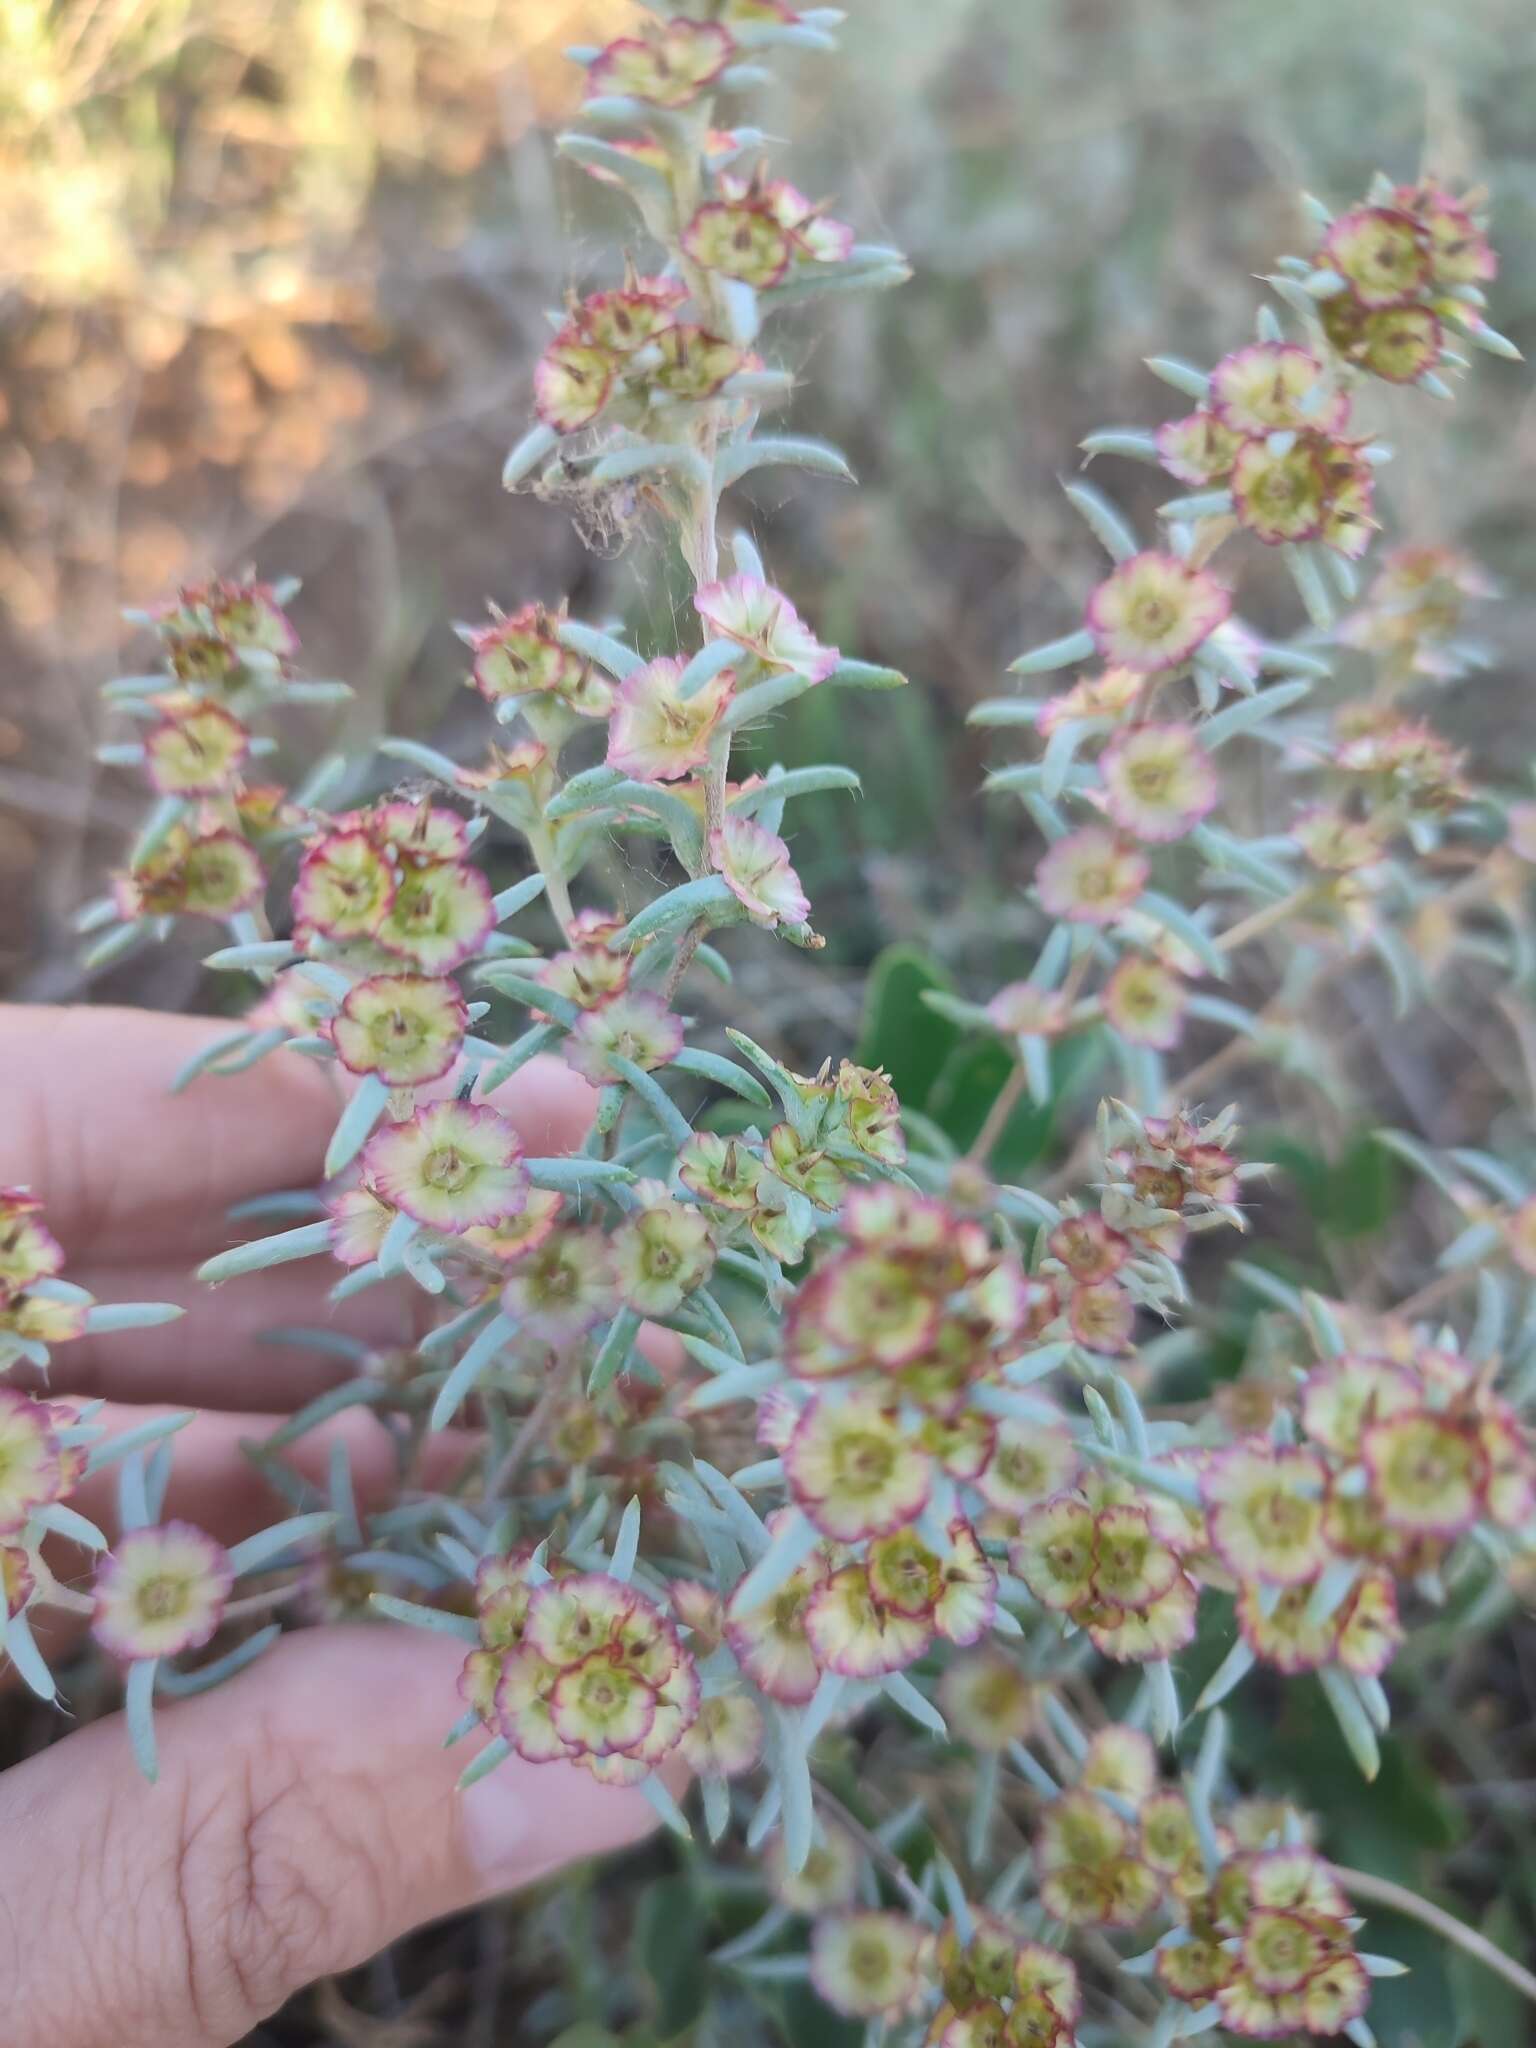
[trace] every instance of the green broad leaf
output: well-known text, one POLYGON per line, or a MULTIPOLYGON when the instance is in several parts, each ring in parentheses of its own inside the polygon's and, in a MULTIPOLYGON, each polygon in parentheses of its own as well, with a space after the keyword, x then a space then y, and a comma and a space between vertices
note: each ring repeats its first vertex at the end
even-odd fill
MULTIPOLYGON (((1514 2048, 1523 2040, 1524 2011, 1517 1995, 1497 1978, 1414 1920, 1365 1902, 1359 1908, 1367 1921, 1358 1938, 1358 1947, 1369 1953, 1390 1956, 1407 1966, 1408 1975, 1373 1979, 1368 2020, 1381 2048, 1465 2048, 1514 2048), (1522 2017, 1508 2031, 1468 2032, 1454 1986, 1454 1971, 1458 1960, 1513 2002, 1522 2017)), ((1335 1848, 1344 1861, 1342 1847, 1335 1848)))
POLYGON ((654 2005, 651 2020, 658 2040, 670 2041, 686 2032, 701 2016, 709 1987, 705 1961, 707 1915, 688 1876, 679 1874, 647 1885, 640 1894, 633 1941, 634 1966, 654 2005))
MULTIPOLYGON (((1004 1179, 1019 1177, 1045 1154, 1051 1144, 1060 1107, 1068 1093, 1082 1084, 1105 1057, 1106 1045, 1101 1033, 1088 1030, 1051 1047, 1051 1094, 1044 1104, 1024 1098, 1011 1113, 989 1155, 993 1174, 1004 1179)), ((994 1037, 965 1045, 944 1068, 928 1110, 948 1138, 963 1152, 975 1140, 993 1103, 1017 1063, 1010 1047, 994 1037)))
MULTIPOLYGON (((1529 2011, 1520 1993, 1495 1973, 1460 1949, 1448 1948, 1443 1953, 1459 2028, 1458 2042, 1476 2043, 1478 2048, 1493 2048, 1493 2044, 1520 2042, 1523 2030, 1529 2038, 1529 2011)), ((1507 1954, 1520 1958, 1527 1950, 1527 1937, 1507 1897, 1497 1901, 1482 1920, 1480 1932, 1507 1954)), ((1371 1915, 1372 1947, 1378 1932, 1386 1933, 1389 1943, 1406 1926, 1414 1943, 1433 1939, 1425 1930, 1391 1916, 1371 1915)), ((1394 1954, 1417 1970, 1417 1961, 1399 1946, 1383 1944, 1378 1952, 1394 1954)), ((1382 2008, 1373 2002, 1373 2015, 1382 2008)))
POLYGON ((934 1011, 923 999, 926 992, 956 993, 952 980, 938 964, 914 946, 899 944, 884 950, 874 962, 867 987, 864 1015, 855 1057, 862 1066, 883 1068, 890 1074, 901 1102, 926 1109, 937 1081, 962 1041, 962 1031, 953 1020, 934 1011))

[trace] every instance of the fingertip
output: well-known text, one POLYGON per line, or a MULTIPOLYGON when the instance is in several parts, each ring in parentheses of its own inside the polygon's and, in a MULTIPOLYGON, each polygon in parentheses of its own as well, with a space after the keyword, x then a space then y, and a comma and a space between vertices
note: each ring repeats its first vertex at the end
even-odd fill
POLYGON ((541 1053, 486 1098, 516 1126, 530 1154, 556 1156, 580 1145, 591 1125, 596 1107, 596 1091, 557 1057, 541 1053))

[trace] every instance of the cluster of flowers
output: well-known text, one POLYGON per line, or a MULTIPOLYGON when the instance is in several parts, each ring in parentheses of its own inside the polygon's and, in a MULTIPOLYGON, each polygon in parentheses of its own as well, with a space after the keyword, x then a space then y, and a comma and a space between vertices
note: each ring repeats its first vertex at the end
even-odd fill
MULTIPOLYGON (((1450 395, 1437 376, 1446 318, 1497 354, 1513 352, 1483 321, 1481 285, 1497 268, 1480 226, 1460 202, 1432 183, 1382 192, 1327 226, 1321 264, 1288 258, 1273 283, 1304 329, 1294 340, 1266 307, 1257 340, 1224 356, 1209 373, 1165 357, 1150 366, 1199 403, 1152 434, 1112 429, 1087 437, 1086 451, 1151 460, 1193 489, 1162 507, 1168 544, 1145 549, 1105 497, 1081 484, 1068 492, 1115 562, 1087 599, 1081 630, 1020 657, 1016 673, 1050 673, 1095 655, 1104 666, 1025 712, 1044 742, 1039 764, 996 772, 990 785, 1018 792, 1049 843, 1033 878, 1039 908, 1063 932, 1030 973, 971 1018, 1016 1041, 1036 1095, 1044 1093, 1048 1041, 1102 1022, 1112 1030, 1129 1086, 1146 1100, 1158 1093, 1159 1058, 1179 1044, 1192 1015, 1233 1023, 1232 1005, 1192 985, 1227 978, 1237 946, 1289 915, 1313 929, 1392 949, 1391 914, 1414 911, 1422 893, 1395 855, 1405 840, 1416 857, 1433 852, 1473 796, 1458 752, 1400 697, 1414 678, 1455 679, 1480 664, 1482 650, 1461 637, 1465 603, 1490 588, 1475 566, 1452 550, 1414 547, 1389 558, 1363 604, 1337 623, 1334 594, 1354 600, 1353 566, 1374 531, 1372 470, 1388 451, 1351 423, 1362 381, 1370 372, 1450 395), (1222 821, 1224 746, 1292 710, 1328 665, 1317 653, 1267 644, 1234 614, 1232 589, 1211 559, 1230 534, 1245 530, 1284 549, 1314 627, 1374 656, 1380 678, 1374 695, 1282 728, 1292 764, 1323 774, 1324 786, 1281 837, 1240 836, 1222 821), (1208 902, 1192 912, 1157 886, 1162 851, 1189 846, 1225 890, 1251 893, 1259 909, 1216 931, 1208 902), (1093 814, 1074 824, 1062 799, 1093 814), (1357 343, 1342 345, 1346 313, 1357 343)), ((1492 875, 1462 898, 1465 912, 1519 888, 1492 875)), ((976 707, 977 723, 1017 724, 1020 709, 1007 698, 976 707)))
MULTIPOLYGON (((106 1538, 69 1503, 87 1473, 105 1462, 92 1454, 103 1433, 88 1412, 0 1384, 0 1639, 25 1681, 48 1698, 54 1691, 24 1618, 32 1605, 80 1605, 83 1597, 60 1587, 40 1552, 50 1532, 103 1551, 106 1538)), ((226 1553, 201 1531, 176 1522, 127 1532, 97 1570, 93 1598, 85 1600, 98 1642, 123 1660, 174 1654, 209 1641, 222 1615, 232 1578, 226 1553)), ((24 1188, 0 1189, 0 1371, 19 1363, 46 1370, 51 1345, 85 1335, 169 1321, 182 1311, 159 1303, 98 1305, 86 1290, 62 1278, 65 1253, 43 1218, 41 1201, 24 1188)))
POLYGON ((1174 1923, 1133 1969, 1150 1970, 1167 1993, 1240 2037, 1265 2039, 1360 2034, 1373 1972, 1386 1973, 1395 1966, 1356 1953, 1354 1935, 1360 1925, 1330 1867, 1307 1845, 1304 1824, 1294 1810, 1263 1800, 1240 1800, 1215 1813, 1202 1786, 1171 1787, 1161 1783, 1154 1751, 1143 1733, 1112 1725, 1096 1733, 1084 1750, 1073 1787, 1048 1802, 1041 1816, 1033 1850, 1042 1904, 1068 1927, 1132 1928, 1160 1909, 1174 1923))
POLYGON ((932 2004, 935 1988, 940 2000, 923 2033, 926 2048, 1071 2048, 1083 2003, 1076 1967, 1061 1951, 1021 1935, 999 1916, 972 1913, 964 1935, 953 1920, 934 1933, 894 1912, 872 1909, 823 1915, 814 1927, 812 1978, 825 2001, 847 2016, 870 2019, 900 2020, 932 2004))
POLYGON ((668 1615, 639 1589, 607 1574, 570 1572, 551 1577, 529 1554, 482 1562, 474 1587, 481 1645, 467 1658, 461 1689, 466 1703, 528 1761, 571 1760, 607 1782, 639 1782, 679 1745, 699 1716, 701 1694, 695 1661, 668 1615))
POLYGON ((262 901, 272 856, 292 835, 298 820, 281 784, 252 778, 252 766, 273 747, 253 731, 253 719, 273 706, 331 686, 294 684, 291 671, 299 641, 281 605, 295 586, 273 587, 248 578, 186 587, 147 617, 159 641, 166 675, 127 678, 108 692, 113 706, 149 726, 143 739, 101 749, 103 761, 140 767, 159 799, 124 871, 113 878, 111 897, 87 911, 81 927, 89 930, 120 920, 96 949, 97 958, 108 958, 136 941, 145 922, 189 915, 229 922, 253 913, 262 901))

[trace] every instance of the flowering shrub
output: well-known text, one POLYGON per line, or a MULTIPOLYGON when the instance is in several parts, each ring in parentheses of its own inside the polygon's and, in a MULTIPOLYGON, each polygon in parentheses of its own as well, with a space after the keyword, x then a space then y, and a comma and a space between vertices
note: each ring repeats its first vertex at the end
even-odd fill
MULTIPOLYGON (((410 1348, 373 1358, 284 1427, 288 1444, 351 1404, 373 1407, 401 1444, 401 1501, 359 1518, 343 1458, 324 1498, 230 1551, 157 1514, 177 1418, 101 1451, 31 1396, 3 1395, 0 1454, 9 1651, 27 1682, 52 1693, 26 1612, 59 1596, 37 1551, 48 1529, 103 1544, 63 1503, 84 1459, 122 1460, 124 1529, 89 1602, 98 1641, 126 1666, 131 1729, 152 1770, 156 1686, 215 1681, 261 1654, 278 1630, 231 1625, 330 1572, 388 1617, 463 1638, 466 1785, 514 1754, 640 1785, 668 1827, 767 1846, 772 1904, 718 1959, 749 1977, 807 1975, 834 2010, 957 2048, 1108 2039, 1128 2001, 1145 2038, 1342 2036, 1368 2048, 1370 1983, 1396 1966, 1358 1949, 1351 1900, 1382 1886, 1321 1859, 1304 1814, 1261 1796, 1215 1708, 1257 1669, 1316 1679, 1360 1771, 1377 1773, 1392 1660, 1417 1618, 1466 1573, 1506 1570, 1528 1542, 1536 1462, 1499 1353, 1529 1354, 1515 1275, 1536 1272, 1536 1198, 1498 1161, 1385 1137, 1458 1212, 1446 1288, 1486 1260, 1466 1322, 1300 1293, 1266 1265, 1224 1260, 1255 1179, 1236 1108, 1209 1110, 1205 1082, 1252 1051, 1302 1062, 1301 988, 1373 954, 1408 1008, 1463 953, 1521 974, 1518 867, 1536 852, 1532 806, 1501 810, 1406 694, 1477 665, 1461 616, 1486 586, 1452 549, 1392 551, 1361 594, 1356 566, 1377 530, 1372 380, 1446 397, 1470 347, 1511 355, 1482 310, 1496 265, 1472 198, 1384 181, 1278 266, 1255 336, 1206 372, 1167 357, 1150 366, 1195 409, 1158 427, 1092 434, 1087 453, 1156 465, 1181 486, 1148 539, 1095 487, 1067 487, 1110 563, 1070 630, 1013 664, 1029 680, 1087 668, 1054 694, 983 703, 978 723, 1036 732, 1033 758, 991 774, 1039 835, 1034 966, 976 1004, 939 992, 934 1007, 1007 1046, 1010 1074, 964 1156, 875 1069, 839 1055, 803 1076, 738 1028, 708 1047, 694 1010, 731 969, 715 937, 749 923, 802 950, 821 946, 784 826, 798 797, 857 786, 835 765, 733 777, 733 740, 809 690, 896 689, 903 677, 826 644, 769 577, 731 493, 767 465, 845 475, 835 449, 762 426, 794 386, 765 339, 778 312, 831 292, 898 285, 905 267, 758 163, 759 134, 712 126, 717 93, 745 93, 777 54, 831 46, 832 10, 729 0, 587 52, 585 119, 560 149, 632 201, 639 227, 619 280, 572 300, 533 372, 535 422, 507 458, 505 483, 592 506, 640 503, 676 536, 694 588, 683 646, 644 650, 547 602, 460 629, 498 743, 473 771, 410 739, 383 743, 410 780, 331 760, 293 791, 251 780, 281 709, 337 693, 301 677, 285 586, 212 581, 148 616, 164 671, 108 687, 145 736, 108 754, 141 765, 156 799, 109 897, 85 913, 101 961, 195 916, 225 927, 209 965, 264 984, 250 1015, 182 1077, 240 1071, 282 1049, 335 1070, 338 1112, 310 1219, 218 1254, 201 1271, 217 1285, 287 1260, 334 1260, 337 1301, 400 1280, 424 1298, 410 1348), (1164 1414, 1156 1379, 1216 1260, 1264 1303, 1283 1378, 1164 1414), (1115 1084, 1051 1192, 992 1178, 994 1146, 1019 1104, 1054 1102, 1063 1054, 1091 1039, 1115 1084), (822 1765, 837 1732, 900 1725, 937 1842, 921 1857, 849 1811, 822 1765), (590 1137, 574 1156, 527 1157, 496 1091, 539 1053, 559 1057, 594 1089, 590 1137), (1242 621, 1235 584, 1251 547, 1281 549, 1305 622, 1282 642, 1242 621), (654 893, 627 917, 602 898, 603 848, 655 843, 654 893), (1253 749, 1296 784, 1284 830, 1252 829, 1253 749), (454 1426, 471 1448, 452 1492, 423 1490, 425 1440, 454 1426), (1242 1004, 1263 939, 1291 950, 1256 1010, 1242 1004), (1227 1042, 1181 1079, 1168 1064, 1195 1025, 1227 1042), (495 891, 479 848, 516 845, 527 874, 495 891), (939 1822, 951 1787, 969 1806, 963 1848, 939 1822), (1441 925, 1432 951, 1410 929, 1435 901, 1441 925), (1028 1854, 996 1850, 1024 1814, 1028 1854)), ((93 1309, 67 1283, 30 1197, 10 1195, 0 1247, 0 1309, 13 1355, 153 1310, 93 1309)))

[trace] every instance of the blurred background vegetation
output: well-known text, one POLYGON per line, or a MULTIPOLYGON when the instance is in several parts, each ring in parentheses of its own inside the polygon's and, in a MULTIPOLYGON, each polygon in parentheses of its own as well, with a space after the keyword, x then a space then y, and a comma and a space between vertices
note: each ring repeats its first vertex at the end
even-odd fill
MULTIPOLYGON (((195 944, 90 982, 76 964, 67 918, 121 852, 140 792, 95 763, 98 683, 140 659, 118 611, 218 568, 304 575, 295 613, 309 674, 345 676, 359 692, 346 724, 293 731, 288 766, 385 729, 478 749, 484 732, 449 622, 536 597, 625 616, 648 650, 670 646, 678 594, 639 534, 611 522, 590 552, 557 509, 499 492, 500 455, 522 429, 546 308, 613 271, 617 206, 548 150, 578 82, 560 49, 620 32, 628 0, 3 0, 0 49, 0 986, 17 997, 204 1002, 195 944)), ((1347 202, 1378 167, 1488 181, 1502 269, 1494 319, 1536 356, 1536 16, 1521 0, 854 0, 841 60, 794 67, 760 115, 786 172, 868 236, 904 246, 917 275, 902 293, 794 314, 777 331, 804 383, 795 423, 849 449, 863 488, 778 477, 758 494, 753 522, 773 570, 829 641, 909 671, 917 687, 894 698, 814 694, 770 734, 764 758, 851 760, 867 795, 808 803, 795 847, 829 952, 787 977, 781 950, 742 965, 753 1028, 809 1059, 862 1042, 960 1130, 995 1079, 916 998, 936 976, 988 991, 1025 963, 1019 886, 1032 854, 1018 814, 975 793, 1000 741, 963 723, 1015 651, 1068 627, 1098 564, 1054 483, 1091 425, 1158 419, 1171 408, 1140 358, 1166 348, 1207 361, 1248 334, 1262 270, 1299 240, 1298 187, 1347 202)), ((710 1915, 730 1911, 671 1850, 651 1851, 645 1887, 607 1879, 425 1937, 347 1986, 322 1988, 253 2039, 264 2043, 479 2048, 571 2031, 570 2048, 691 2033, 710 1915), (643 1966, 632 1978, 610 1967, 626 1942, 643 1966)), ((1276 1776, 1347 1824, 1352 1862, 1456 1885, 1457 1904, 1518 1951, 1536 1899, 1536 1747, 1529 1728, 1534 1634, 1524 1622, 1422 1671, 1417 1729, 1368 1795, 1298 1708, 1268 1734, 1276 1776)), ((1483 362, 1453 409, 1404 395, 1376 415, 1405 451, 1386 476, 1385 518, 1402 538, 1462 541, 1506 586, 1487 628, 1498 658, 1450 714, 1478 773, 1524 782, 1536 735, 1528 652, 1536 638, 1536 405, 1529 373, 1483 362)), ((1379 1149, 1288 1133, 1298 1263, 1337 1281, 1399 1197, 1379 1149)), ((1514 2048, 1524 2020, 1404 1927, 1417 1974, 1379 1994, 1387 2048, 1514 2048)), ((1506 1078, 1472 1022, 1433 1020, 1401 1086, 1433 1097, 1442 1141, 1482 1136, 1506 1078)), ((1251 550, 1243 606, 1260 628, 1294 625, 1290 589, 1251 550)), ((780 1990, 778 2023, 819 2048, 845 2031, 780 1990)), ((1152 475, 1114 476, 1140 510, 1162 495, 1152 475)), ((1039 1128, 1016 1134, 1019 1166, 1048 1148, 1039 1128)))

